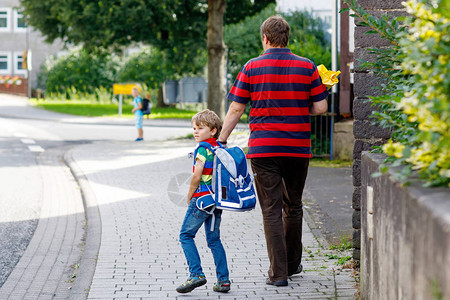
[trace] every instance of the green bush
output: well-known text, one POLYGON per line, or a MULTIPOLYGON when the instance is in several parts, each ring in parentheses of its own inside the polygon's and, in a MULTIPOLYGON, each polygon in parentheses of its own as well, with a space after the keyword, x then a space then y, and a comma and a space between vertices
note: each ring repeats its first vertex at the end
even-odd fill
POLYGON ((102 54, 90 54, 82 50, 75 50, 68 54, 57 59, 50 59, 45 63, 40 80, 45 80, 46 94, 65 94, 67 99, 71 99, 71 95, 77 94, 81 95, 88 94, 97 95, 100 88, 102 93, 104 90, 111 91, 112 85, 117 79, 117 71, 119 66, 117 60, 111 56, 102 54))
POLYGON ((119 72, 118 76, 119 82, 138 82, 143 83, 150 89, 156 89, 167 79, 178 79, 182 77, 182 75, 196 75, 201 73, 206 63, 206 55, 204 51, 200 51, 197 56, 191 58, 189 66, 180 66, 168 57, 167 52, 161 51, 153 47, 151 48, 145 48, 128 58, 119 72))
POLYGON ((389 156, 381 170, 385 171, 391 166, 404 166, 397 175, 401 179, 407 179, 415 170, 428 186, 450 186, 450 104, 448 98, 450 91, 450 78, 446 74, 449 67, 450 39, 449 30, 450 20, 441 14, 444 10, 445 2, 418 0, 410 0, 405 3, 409 17, 389 19, 388 17, 376 18, 368 14, 352 0, 346 0, 347 5, 356 13, 352 16, 361 18, 363 26, 372 27, 368 34, 379 34, 391 42, 391 46, 383 49, 372 49, 371 53, 377 56, 376 62, 363 64, 363 66, 380 77, 384 77, 382 88, 385 95, 371 98, 372 102, 379 107, 375 115, 377 123, 392 130, 392 138, 380 149, 389 156))
MULTIPOLYGON (((260 31, 260 27, 263 21, 269 17, 277 13, 275 5, 269 5, 257 15, 249 17, 238 23, 225 26, 224 33, 224 39, 228 49, 228 72, 232 75, 232 79, 236 78, 239 72, 245 63, 252 58, 259 56, 263 52, 260 31)), ((306 11, 296 11, 283 14, 290 26, 290 37, 288 46, 291 50, 295 54, 309 58, 318 65, 323 64, 330 69, 331 63, 331 56, 330 43, 327 39, 324 30, 324 25, 320 18, 314 18, 311 14, 306 11)))
POLYGON ((312 15, 305 11, 296 11, 283 15, 291 27, 290 34, 289 47, 293 53, 310 59, 317 65, 324 64, 329 69, 331 69, 331 45, 329 40, 327 39, 325 31, 325 26, 320 18, 314 18, 312 15))

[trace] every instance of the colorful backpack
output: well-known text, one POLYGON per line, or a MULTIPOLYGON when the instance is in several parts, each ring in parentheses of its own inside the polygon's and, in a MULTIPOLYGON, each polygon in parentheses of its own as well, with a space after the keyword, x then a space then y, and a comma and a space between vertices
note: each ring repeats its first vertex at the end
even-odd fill
POLYGON ((253 184, 254 177, 248 171, 245 154, 240 147, 224 148, 219 142, 219 146, 213 146, 206 142, 200 142, 194 153, 194 164, 199 147, 205 147, 214 153, 213 174, 212 183, 210 193, 206 195, 202 196, 197 199, 197 206, 199 209, 212 214, 214 209, 218 209, 236 211, 248 211, 254 209, 256 204, 256 196, 253 184))

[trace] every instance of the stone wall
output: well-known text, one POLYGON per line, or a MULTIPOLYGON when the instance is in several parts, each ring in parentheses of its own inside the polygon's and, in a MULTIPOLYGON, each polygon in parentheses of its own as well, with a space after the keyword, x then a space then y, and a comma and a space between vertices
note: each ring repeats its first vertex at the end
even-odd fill
POLYGON ((341 160, 345 160, 349 161, 352 160, 354 139, 353 132, 353 120, 346 120, 335 123, 333 129, 333 159, 341 160))
MULTIPOLYGON (((368 96, 375 96, 383 92, 379 89, 374 89, 374 86, 379 85, 380 80, 374 77, 374 75, 361 68, 360 63, 361 59, 369 61, 373 59, 367 52, 367 48, 372 47, 384 47, 389 44, 385 39, 381 39, 378 35, 366 35, 364 34, 369 28, 358 25, 358 20, 355 19, 356 26, 355 30, 354 71, 354 92, 355 98, 353 104, 353 111, 354 117, 353 132, 355 139, 353 151, 353 183, 354 187, 353 200, 353 206, 354 210, 352 221, 354 230, 353 239, 354 251, 353 256, 355 260, 359 261, 360 257, 361 203, 361 151, 370 150, 373 146, 383 144, 390 136, 390 132, 386 130, 373 125, 369 117, 374 109, 368 100, 368 96)), ((357 2, 365 10, 376 17, 384 14, 391 15, 403 14, 402 0, 357 0, 357 2)))
POLYGON ((412 179, 410 186, 403 186, 393 179, 391 172, 375 178, 370 175, 377 171, 385 156, 381 154, 373 154, 363 153, 362 157, 361 214, 361 265, 360 269, 361 283, 361 299, 450 299, 450 189, 444 187, 438 188, 424 188, 421 182, 412 179))

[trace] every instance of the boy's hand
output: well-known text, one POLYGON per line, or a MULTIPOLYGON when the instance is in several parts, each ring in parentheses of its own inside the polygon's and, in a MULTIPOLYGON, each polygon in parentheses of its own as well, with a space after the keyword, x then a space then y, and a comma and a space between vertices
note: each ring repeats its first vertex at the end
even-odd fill
POLYGON ((196 161, 194 173, 191 179, 187 197, 187 201, 188 205, 189 205, 192 198, 200 183, 204 167, 204 163, 200 160, 197 157, 196 161))

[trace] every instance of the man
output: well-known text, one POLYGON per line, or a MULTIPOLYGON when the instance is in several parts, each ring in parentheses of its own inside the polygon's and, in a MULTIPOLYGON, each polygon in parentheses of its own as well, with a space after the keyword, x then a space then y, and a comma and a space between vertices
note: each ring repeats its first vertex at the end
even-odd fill
POLYGON ((302 252, 302 194, 306 178, 309 161, 311 157, 310 116, 325 113, 327 109, 327 91, 321 80, 316 67, 310 60, 295 55, 286 47, 289 39, 289 25, 281 16, 277 15, 264 20, 260 30, 264 50, 264 54, 247 62, 239 74, 228 96, 232 102, 225 118, 223 129, 218 141, 224 144, 245 110, 246 103, 250 102, 251 107, 249 120, 251 133, 248 144, 248 154, 255 177, 255 183, 263 217, 264 228, 270 265, 268 273, 269 277, 265 282, 270 285, 288 286, 287 277, 302 272, 301 258, 302 252))

